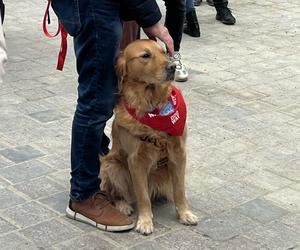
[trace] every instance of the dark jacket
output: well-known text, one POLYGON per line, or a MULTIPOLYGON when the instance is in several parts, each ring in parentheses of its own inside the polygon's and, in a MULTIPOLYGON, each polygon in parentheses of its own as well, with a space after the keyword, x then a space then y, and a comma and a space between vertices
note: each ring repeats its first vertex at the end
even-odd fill
MULTIPOLYGON (((146 28, 151 26, 158 22, 161 18, 161 13, 157 4, 155 0, 110 0, 116 2, 120 4, 120 17, 124 20, 128 21, 131 20, 135 20, 141 27, 146 28)), ((62 23, 70 35, 75 36, 81 27, 81 21, 80 19, 81 15, 87 11, 86 4, 88 0, 52 0, 52 7, 55 12, 62 23)))

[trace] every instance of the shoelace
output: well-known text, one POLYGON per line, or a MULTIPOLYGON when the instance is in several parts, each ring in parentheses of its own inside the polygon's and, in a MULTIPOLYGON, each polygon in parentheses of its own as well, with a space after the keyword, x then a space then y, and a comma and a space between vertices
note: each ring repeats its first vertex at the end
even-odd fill
POLYGON ((180 53, 174 53, 173 57, 170 58, 171 62, 172 62, 176 64, 176 68, 179 69, 181 69, 182 68, 181 57, 180 53))

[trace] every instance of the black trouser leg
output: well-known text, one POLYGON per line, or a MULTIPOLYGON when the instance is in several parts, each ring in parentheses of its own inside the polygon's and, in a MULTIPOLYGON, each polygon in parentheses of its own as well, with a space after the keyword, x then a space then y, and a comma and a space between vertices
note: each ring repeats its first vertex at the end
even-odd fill
POLYGON ((169 31, 170 34, 174 41, 174 49, 175 51, 179 51, 182 37, 183 26, 184 22, 185 8, 185 0, 164 0, 165 2, 166 10, 166 14, 165 25, 169 31))
POLYGON ((228 1, 226 0, 214 0, 214 5, 216 9, 222 7, 220 8, 224 7, 227 7, 228 5, 228 1))

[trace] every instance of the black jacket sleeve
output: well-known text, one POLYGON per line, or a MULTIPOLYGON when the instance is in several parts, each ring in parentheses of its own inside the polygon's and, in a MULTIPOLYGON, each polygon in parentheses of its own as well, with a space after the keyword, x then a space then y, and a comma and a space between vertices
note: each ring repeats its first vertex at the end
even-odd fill
POLYGON ((159 8, 156 2, 156 0, 120 0, 121 6, 121 17, 126 21, 131 20, 135 20, 141 27, 146 28, 151 26, 158 22, 161 18, 162 16, 159 8))

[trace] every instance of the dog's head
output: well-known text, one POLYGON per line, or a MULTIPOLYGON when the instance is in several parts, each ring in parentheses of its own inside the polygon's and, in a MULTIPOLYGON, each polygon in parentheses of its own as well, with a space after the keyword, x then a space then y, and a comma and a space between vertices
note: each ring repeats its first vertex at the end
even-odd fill
POLYGON ((157 43, 151 40, 142 39, 144 40, 138 40, 130 43, 120 55, 117 62, 116 71, 120 82, 126 81, 127 82, 138 82, 152 84, 160 84, 174 80, 175 64, 170 63, 168 56, 162 47, 157 43))

